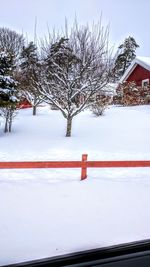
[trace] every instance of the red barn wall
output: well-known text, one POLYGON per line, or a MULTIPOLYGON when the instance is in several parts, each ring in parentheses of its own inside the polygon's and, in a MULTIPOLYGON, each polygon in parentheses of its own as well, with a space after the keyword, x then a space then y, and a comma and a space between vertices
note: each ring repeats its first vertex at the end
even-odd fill
POLYGON ((142 84, 142 80, 147 79, 149 78, 150 80, 150 71, 146 70, 146 69, 139 65, 136 66, 136 67, 127 79, 126 81, 128 82, 132 82, 133 81, 139 86, 143 85, 142 84))
POLYGON ((18 107, 22 109, 24 108, 28 108, 32 107, 32 106, 27 99, 25 99, 20 102, 18 107))

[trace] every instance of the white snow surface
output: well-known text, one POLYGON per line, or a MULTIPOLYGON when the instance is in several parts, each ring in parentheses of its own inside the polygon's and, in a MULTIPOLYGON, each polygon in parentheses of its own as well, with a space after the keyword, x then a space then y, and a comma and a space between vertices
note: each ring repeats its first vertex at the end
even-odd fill
MULTIPOLYGON (((149 210, 150 194, 150 168, 125 168, 119 169, 88 169, 88 179, 80 181, 80 169, 70 169, 0 170, 0 265, 3 265, 64 254, 93 248, 104 247, 121 243, 150 238, 150 214, 149 210)), ((15 119, 12 134, 4 134, 2 129, 3 121, 0 126, 0 161, 68 160, 80 160, 83 153, 88 153, 88 160, 150 160, 150 146, 149 142, 150 130, 150 106, 128 107, 110 107, 102 117, 96 117, 86 110, 74 118, 72 137, 66 139, 65 134, 66 122, 59 111, 53 111, 46 106, 38 109, 38 116, 32 116, 32 109, 21 110, 15 119)))
POLYGON ((146 64, 150 66, 150 57, 137 56, 136 58, 146 64))

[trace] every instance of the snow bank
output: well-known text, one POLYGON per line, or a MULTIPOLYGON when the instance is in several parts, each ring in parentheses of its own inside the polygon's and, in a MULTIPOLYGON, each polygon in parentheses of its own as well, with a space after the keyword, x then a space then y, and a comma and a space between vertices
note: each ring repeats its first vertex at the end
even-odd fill
MULTIPOLYGON (((88 169, 88 180, 80 182, 80 170, 0 170, 0 265, 41 258, 94 248, 143 239, 150 238, 150 215, 147 205, 150 200, 150 181, 149 168, 140 169, 88 169)), ((15 120, 13 133, 5 135, 0 131, 0 161, 17 160, 79 160, 82 153, 89 153, 89 160, 96 160, 150 159, 149 139, 150 133, 150 107, 146 106, 125 108, 115 107, 108 109, 105 116, 97 118, 87 111, 80 114, 73 122, 73 138, 65 138, 65 121, 58 111, 51 111, 48 107, 40 108, 37 116, 33 118, 31 109, 21 110, 15 120)))

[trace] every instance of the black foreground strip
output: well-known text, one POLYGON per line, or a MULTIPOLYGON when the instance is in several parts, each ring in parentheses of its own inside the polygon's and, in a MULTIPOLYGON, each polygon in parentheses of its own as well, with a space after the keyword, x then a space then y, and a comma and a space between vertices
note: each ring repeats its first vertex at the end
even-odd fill
POLYGON ((63 266, 88 266, 121 267, 131 267, 129 266, 136 267, 150 267, 150 239, 146 240, 135 242, 118 245, 104 248, 88 250, 88 251, 79 252, 60 256, 49 258, 20 263, 8 265, 4 265, 2 266, 17 267, 29 267, 36 266, 43 267, 54 266, 58 267, 63 266))

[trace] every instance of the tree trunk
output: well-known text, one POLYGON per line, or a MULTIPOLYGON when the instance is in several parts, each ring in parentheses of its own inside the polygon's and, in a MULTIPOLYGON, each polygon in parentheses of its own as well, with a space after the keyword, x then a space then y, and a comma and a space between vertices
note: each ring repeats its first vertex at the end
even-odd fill
POLYGON ((71 136, 72 124, 72 117, 68 117, 67 120, 67 128, 66 137, 70 137, 71 136))
POLYGON ((8 117, 7 115, 5 122, 4 132, 7 133, 8 131, 8 117))
POLYGON ((33 114, 35 117, 36 113, 36 106, 33 106, 33 114))
POLYGON ((9 120, 9 132, 11 132, 12 128, 12 115, 9 120))

